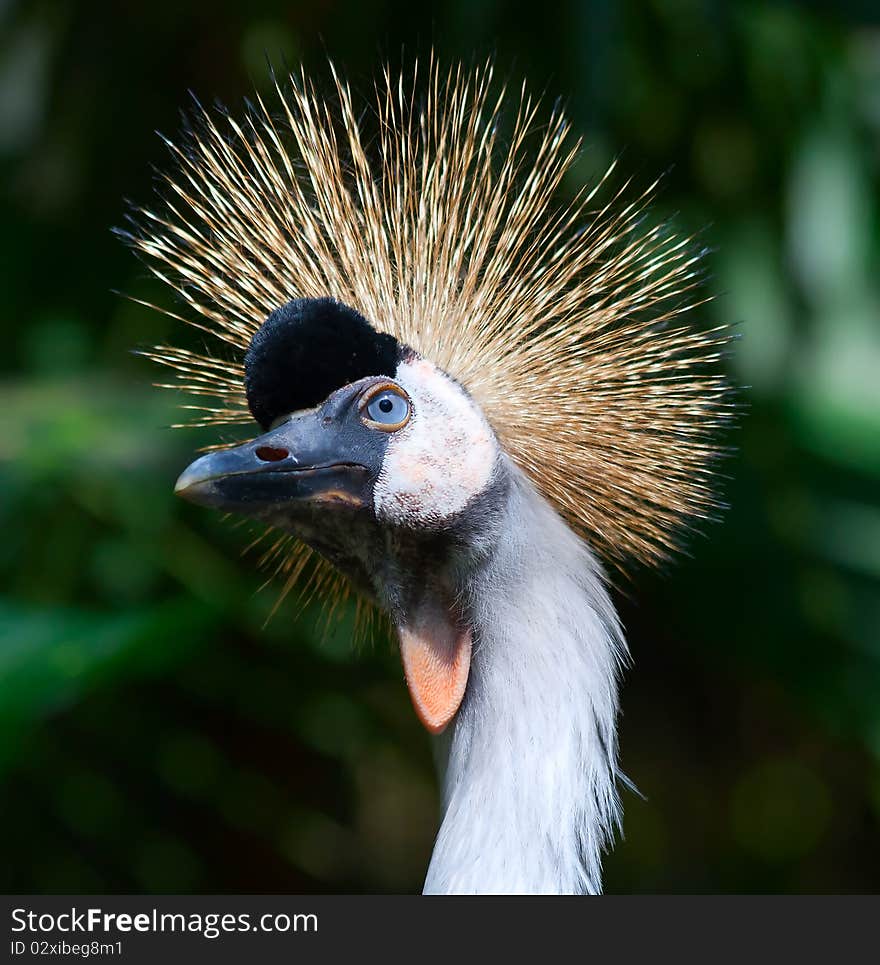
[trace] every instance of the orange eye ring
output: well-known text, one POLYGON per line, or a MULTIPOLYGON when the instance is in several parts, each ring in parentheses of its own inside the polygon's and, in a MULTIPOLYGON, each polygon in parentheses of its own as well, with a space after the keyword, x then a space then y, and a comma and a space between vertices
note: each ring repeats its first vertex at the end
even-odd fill
POLYGON ((374 384, 364 392, 359 404, 361 418, 365 425, 383 432, 394 432, 404 427, 410 420, 412 413, 412 403, 409 397, 400 386, 392 382, 374 384))

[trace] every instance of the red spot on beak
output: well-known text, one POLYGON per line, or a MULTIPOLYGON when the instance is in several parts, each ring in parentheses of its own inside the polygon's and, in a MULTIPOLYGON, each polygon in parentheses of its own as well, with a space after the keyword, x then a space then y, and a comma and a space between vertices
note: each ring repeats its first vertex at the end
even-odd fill
POLYGON ((256 457, 262 461, 271 462, 281 461, 289 457, 289 453, 287 449, 267 446, 256 447, 255 453, 256 457))

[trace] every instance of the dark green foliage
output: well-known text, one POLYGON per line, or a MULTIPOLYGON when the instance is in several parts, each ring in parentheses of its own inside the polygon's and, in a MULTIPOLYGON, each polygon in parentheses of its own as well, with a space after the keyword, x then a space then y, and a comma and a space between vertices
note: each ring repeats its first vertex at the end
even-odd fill
POLYGON ((877 891, 880 865, 880 229, 876 187, 880 152, 880 34, 855 5, 698 2, 510 4, 456 1, 434 12, 393 0, 382 3, 63 3, 5 4, 0 35, 0 314, 4 336, 0 374, 0 883, 5 891, 179 891, 416 890, 430 851, 436 813, 429 745, 408 705, 397 658, 387 641, 352 651, 350 612, 324 645, 312 614, 286 602, 265 627, 279 587, 262 590, 255 554, 239 558, 252 533, 172 498, 173 479, 211 434, 166 430, 177 417, 171 396, 149 386, 162 375, 128 350, 168 339, 200 349, 204 338, 110 291, 165 303, 166 296, 108 231, 124 217, 123 197, 150 199, 150 165, 167 160, 154 128, 174 136, 188 87, 207 103, 217 94, 232 106, 268 79, 264 56, 322 72, 326 50, 367 91, 378 60, 424 53, 432 41, 445 59, 496 52, 500 71, 564 98, 587 143, 578 178, 600 173, 615 155, 643 186, 667 168, 658 209, 711 246, 707 323, 740 322, 742 335, 730 363, 744 406, 724 494, 732 509, 692 541, 692 557, 658 574, 638 573, 619 601, 636 663, 623 689, 623 765, 648 800, 625 793, 626 837, 607 862, 607 888, 614 890, 877 891))

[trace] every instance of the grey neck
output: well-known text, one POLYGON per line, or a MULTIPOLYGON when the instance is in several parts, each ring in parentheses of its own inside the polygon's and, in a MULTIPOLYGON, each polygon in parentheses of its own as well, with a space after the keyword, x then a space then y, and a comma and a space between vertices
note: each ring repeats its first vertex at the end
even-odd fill
POLYGON ((627 653, 620 626, 605 586, 602 571, 592 554, 509 461, 505 463, 511 482, 499 537, 492 551, 468 577, 464 592, 475 631, 475 644, 467 693, 454 723, 439 740, 443 786, 443 815, 424 889, 425 893, 598 893, 601 889, 601 857, 620 821, 617 788, 617 676, 627 653))

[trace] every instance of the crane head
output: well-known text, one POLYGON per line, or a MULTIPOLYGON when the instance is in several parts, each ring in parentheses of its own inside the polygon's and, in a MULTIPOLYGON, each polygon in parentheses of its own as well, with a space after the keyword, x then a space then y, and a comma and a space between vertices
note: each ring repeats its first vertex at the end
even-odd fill
POLYGON ((253 337, 245 359, 245 384, 250 411, 265 433, 243 445, 202 455, 179 477, 175 491, 189 501, 254 518, 296 535, 336 566, 391 615, 397 627, 406 676, 417 714, 430 731, 441 731, 459 708, 467 680, 472 635, 464 609, 454 601, 458 594, 454 574, 468 558, 478 557, 492 542, 498 504, 503 500, 504 465, 495 435, 480 410, 457 382, 392 336, 379 332, 353 309, 328 298, 294 300, 272 313, 253 337))
POLYGON ((178 479, 177 492, 193 501, 247 515, 297 538, 273 545, 288 557, 288 589, 318 553, 321 595, 331 605, 350 584, 396 623, 409 687, 423 723, 439 731, 454 715, 467 679, 473 622, 468 617, 461 573, 495 544, 519 473, 591 549, 612 567, 659 563, 684 546, 695 524, 715 515, 718 439, 733 411, 720 361, 732 336, 727 327, 693 324, 687 314, 701 305, 701 249, 648 211, 656 185, 637 191, 627 181, 615 188, 614 163, 600 180, 571 196, 580 144, 562 110, 544 111, 528 91, 497 90, 492 65, 443 69, 432 59, 426 71, 385 75, 375 88, 375 108, 364 112, 348 84, 334 71, 331 99, 324 99, 303 73, 276 80, 273 104, 259 96, 244 121, 197 105, 181 144, 167 142, 174 163, 155 206, 137 207, 121 235, 186 306, 181 317, 222 343, 222 352, 163 345, 144 353, 173 372, 173 385, 195 397, 193 425, 260 424, 259 439, 201 457, 178 479))

